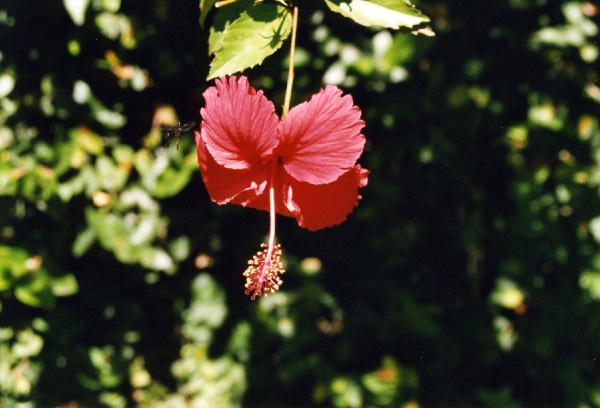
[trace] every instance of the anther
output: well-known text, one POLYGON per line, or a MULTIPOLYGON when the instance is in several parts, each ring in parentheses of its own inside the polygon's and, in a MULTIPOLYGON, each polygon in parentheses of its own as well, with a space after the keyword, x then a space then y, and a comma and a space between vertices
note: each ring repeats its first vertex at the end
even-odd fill
POLYGON ((254 300, 264 292, 266 297, 270 293, 277 291, 283 282, 279 276, 285 272, 281 259, 282 252, 279 244, 275 246, 269 251, 268 245, 264 243, 260 245, 263 249, 255 254, 252 259, 248 261, 249 266, 243 274, 246 278, 246 294, 252 293, 251 299, 254 300))

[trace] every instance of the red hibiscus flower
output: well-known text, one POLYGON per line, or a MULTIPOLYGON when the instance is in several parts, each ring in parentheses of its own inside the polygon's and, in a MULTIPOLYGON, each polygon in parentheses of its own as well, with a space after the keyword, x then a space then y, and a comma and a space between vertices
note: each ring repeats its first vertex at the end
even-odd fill
POLYGON ((231 203, 271 212, 271 231, 269 244, 254 257, 245 273, 247 293, 254 291, 252 299, 264 292, 274 292, 282 282, 278 275, 283 272, 280 261, 281 251, 275 244, 275 213, 295 217, 299 225, 312 231, 340 224, 354 209, 361 197, 358 193, 358 188, 366 186, 369 172, 356 163, 364 148, 365 138, 361 133, 364 123, 360 118, 360 109, 354 105, 350 95, 342 96, 342 91, 334 86, 327 86, 308 101, 294 107, 280 120, 275 112, 274 105, 262 93, 249 86, 248 79, 244 76, 217 79, 214 87, 208 88, 204 94, 206 105, 201 110, 202 121, 200 132, 196 132, 197 154, 203 180, 212 200, 219 204, 231 203))

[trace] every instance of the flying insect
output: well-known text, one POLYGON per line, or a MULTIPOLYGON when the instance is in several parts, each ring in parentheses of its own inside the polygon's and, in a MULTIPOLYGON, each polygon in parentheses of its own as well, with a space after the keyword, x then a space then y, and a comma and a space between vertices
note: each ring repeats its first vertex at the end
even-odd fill
POLYGON ((191 129, 195 124, 194 120, 177 126, 172 126, 160 125, 159 128, 163 133, 165 140, 166 147, 169 148, 169 139, 175 138, 176 142, 176 147, 178 151, 179 147, 179 140, 182 133, 187 131, 191 129))

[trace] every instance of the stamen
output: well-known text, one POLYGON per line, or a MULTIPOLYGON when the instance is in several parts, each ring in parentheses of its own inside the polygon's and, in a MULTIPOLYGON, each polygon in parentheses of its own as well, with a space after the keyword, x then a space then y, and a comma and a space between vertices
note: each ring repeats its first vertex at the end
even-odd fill
POLYGON ((246 294, 253 292, 251 299, 254 300, 265 291, 265 296, 278 290, 283 281, 279 278, 279 273, 283 274, 285 272, 281 259, 282 252, 279 244, 275 245, 275 235, 276 215, 274 189, 277 164, 277 160, 272 160, 270 168, 269 185, 269 200, 270 206, 269 215, 270 223, 268 244, 262 243, 260 247, 264 248, 256 254, 252 260, 248 261, 249 266, 243 274, 246 278, 246 294))
POLYGON ((285 273, 281 259, 282 252, 280 244, 270 247, 264 243, 260 244, 263 249, 256 254, 253 259, 248 261, 249 266, 243 274, 246 278, 245 291, 247 295, 253 292, 251 299, 254 300, 265 291, 265 296, 278 290, 280 286, 283 282, 278 275, 285 273))

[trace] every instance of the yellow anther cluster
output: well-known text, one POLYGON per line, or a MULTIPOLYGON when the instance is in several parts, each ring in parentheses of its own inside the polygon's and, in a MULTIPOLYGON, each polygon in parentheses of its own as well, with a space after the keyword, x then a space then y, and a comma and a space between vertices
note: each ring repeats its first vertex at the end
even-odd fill
POLYGON ((280 286, 283 282, 279 276, 285 272, 281 259, 282 252, 280 244, 268 249, 267 244, 260 244, 263 249, 255 254, 252 259, 248 261, 249 266, 243 274, 246 278, 246 289, 245 294, 253 293, 250 299, 254 300, 264 292, 265 296, 278 290, 280 286))

